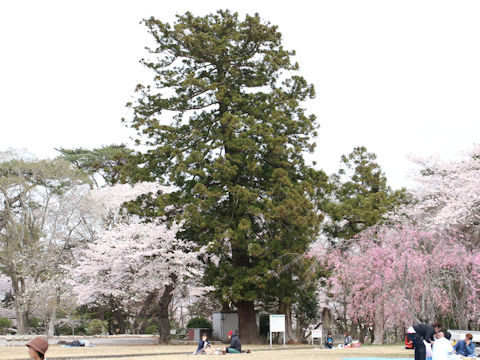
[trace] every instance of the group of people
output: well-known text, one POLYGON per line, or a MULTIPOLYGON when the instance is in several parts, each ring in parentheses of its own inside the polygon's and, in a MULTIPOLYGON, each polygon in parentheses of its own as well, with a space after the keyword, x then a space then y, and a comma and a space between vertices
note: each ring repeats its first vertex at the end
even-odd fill
MULTIPOLYGON (((242 348, 240 340, 236 334, 235 335, 232 329, 227 334, 228 338, 230 342, 230 345, 224 349, 214 350, 208 340, 208 337, 206 333, 203 333, 201 338, 199 341, 197 349, 193 354, 201 355, 205 354, 209 355, 214 354, 237 354, 242 353, 242 348)), ((250 353, 250 349, 245 352, 250 353)))
MULTIPOLYGON (((327 335, 326 339, 325 337, 325 347, 328 349, 332 349, 334 345, 333 337, 331 333, 330 332, 327 335)), ((344 335, 344 339, 343 344, 345 347, 351 345, 353 340, 349 332, 345 332, 344 335)))
MULTIPOLYGON (((475 347, 472 334, 467 333, 464 340, 460 340, 453 346, 450 341, 451 335, 448 331, 442 329, 442 325, 439 321, 432 324, 417 324, 408 328, 407 333, 409 339, 413 342, 415 351, 415 360, 425 360, 430 358, 433 360, 448 360, 455 359, 455 355, 459 355, 467 357, 473 357, 475 353, 475 347)), ((213 350, 206 333, 202 334, 195 354, 215 354, 218 352, 222 354, 237 354, 242 353, 242 348, 240 340, 233 330, 230 330, 227 335, 230 342, 229 346, 220 350, 213 350)), ((31 340, 27 345, 30 359, 39 360, 44 360, 46 352, 48 348, 48 343, 45 338, 38 336, 31 340)), ((333 337, 331 333, 328 333, 325 343, 327 348, 333 348, 333 337)), ((344 345, 347 346, 352 343, 352 339, 349 333, 344 333, 344 345)), ((245 352, 249 353, 250 349, 245 352)))
POLYGON ((407 330, 407 334, 411 341, 413 342, 415 351, 415 360, 423 360, 431 358, 433 360, 449 360, 457 358, 457 355, 468 357, 474 357, 475 347, 472 334, 466 334, 465 339, 459 341, 453 346, 450 340, 452 335, 447 331, 442 329, 442 325, 439 321, 433 324, 417 324, 412 326, 407 330))
MULTIPOLYGON (((35 360, 44 360, 46 352, 48 349, 48 343, 46 339, 40 336, 37 336, 25 345, 29 348, 29 358, 35 360)), ((241 343, 237 335, 231 329, 227 335, 230 341, 230 345, 224 349, 218 350, 220 354, 237 354, 242 353, 242 348, 241 343)), ((212 349, 210 342, 208 341, 208 337, 206 333, 203 333, 198 345, 197 349, 194 354, 214 354, 217 352, 212 349)), ((245 352, 250 353, 250 349, 245 352)))

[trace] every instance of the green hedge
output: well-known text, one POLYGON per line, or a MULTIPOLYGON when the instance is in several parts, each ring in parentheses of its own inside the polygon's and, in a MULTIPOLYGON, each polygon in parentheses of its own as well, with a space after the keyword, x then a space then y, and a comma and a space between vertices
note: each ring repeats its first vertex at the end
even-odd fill
POLYGON ((0 317, 0 333, 4 334, 7 330, 7 329, 12 327, 13 325, 13 324, 12 320, 9 319, 4 317, 0 317))
POLYGON ((187 325, 187 328, 203 328, 210 329, 212 328, 212 324, 206 319, 202 317, 191 318, 187 325))
POLYGON ((148 334, 158 334, 158 326, 156 324, 152 324, 148 326, 147 326, 145 330, 145 333, 148 334))
POLYGON ((106 331, 107 330, 108 322, 104 320, 96 319, 90 321, 87 328, 90 335, 98 335, 106 331))

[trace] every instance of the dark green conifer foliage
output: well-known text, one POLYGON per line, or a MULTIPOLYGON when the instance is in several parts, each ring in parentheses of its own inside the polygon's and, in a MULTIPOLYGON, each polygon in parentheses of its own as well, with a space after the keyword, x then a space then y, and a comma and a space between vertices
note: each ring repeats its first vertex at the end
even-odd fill
MULTIPOLYGON (((137 101, 127 105, 133 110, 133 118, 127 123, 138 131, 137 142, 148 149, 144 154, 144 170, 148 178, 176 185, 179 191, 160 196, 143 208, 144 215, 163 216, 184 222, 184 231, 178 235, 195 241, 208 249, 206 284, 214 286, 216 295, 225 303, 233 303, 238 310, 240 337, 247 343, 258 340, 258 330, 255 320, 254 301, 273 292, 269 287, 272 278, 279 277, 283 261, 288 253, 303 253, 316 237, 320 218, 312 199, 315 191, 312 169, 305 163, 303 155, 315 148, 312 142, 317 126, 315 116, 306 114, 301 102, 314 97, 314 87, 296 73, 299 65, 290 59, 295 53, 282 48, 282 37, 276 26, 263 22, 257 14, 240 19, 237 13, 220 11, 200 18, 188 13, 178 16, 173 26, 153 18, 144 21, 156 44, 149 48, 149 57, 141 62, 155 74, 151 85, 137 85, 137 101)), ((296 277, 288 275, 291 282, 296 277)))

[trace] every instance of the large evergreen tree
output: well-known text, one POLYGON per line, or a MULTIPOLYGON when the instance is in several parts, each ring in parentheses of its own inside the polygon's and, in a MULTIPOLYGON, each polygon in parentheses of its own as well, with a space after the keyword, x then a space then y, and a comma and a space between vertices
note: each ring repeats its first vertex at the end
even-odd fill
POLYGON ((307 115, 301 103, 314 96, 314 88, 302 77, 295 74, 299 66, 290 59, 294 52, 285 50, 281 43, 282 37, 276 26, 263 22, 258 15, 247 16, 242 21, 235 12, 220 11, 198 18, 188 12, 178 16, 173 26, 153 18, 143 21, 156 42, 149 50, 151 57, 142 61, 155 74, 152 85, 137 85, 137 102, 129 104, 135 114, 129 124, 138 131, 138 143, 146 146, 142 171, 148 170, 149 177, 175 185, 178 191, 160 196, 143 208, 145 215, 160 215, 183 222, 183 231, 178 234, 208 248, 206 283, 215 287, 217 296, 225 303, 231 303, 238 309, 240 337, 247 343, 258 340, 258 328, 255 320, 254 301, 271 292, 270 280, 276 276, 274 260, 290 252, 304 252, 317 234, 319 218, 312 200, 311 172, 302 155, 314 148, 312 141, 317 125, 314 115, 307 115))
POLYGON ((127 180, 126 176, 139 173, 136 164, 137 157, 134 156, 134 151, 122 144, 118 145, 113 144, 90 150, 82 148, 71 149, 61 148, 57 149, 60 153, 62 158, 71 163, 74 168, 83 171, 91 178, 92 182, 97 188, 105 184, 113 185, 119 183, 125 183, 127 180))
POLYGON ((329 215, 323 230, 333 239, 349 239, 367 228, 376 224, 383 219, 384 215, 395 207, 407 201, 405 189, 394 190, 388 185, 386 176, 377 161, 377 156, 367 150, 364 146, 354 148, 350 154, 341 156, 341 166, 337 173, 332 175, 326 190, 328 201, 323 201, 321 205, 322 210, 329 215))

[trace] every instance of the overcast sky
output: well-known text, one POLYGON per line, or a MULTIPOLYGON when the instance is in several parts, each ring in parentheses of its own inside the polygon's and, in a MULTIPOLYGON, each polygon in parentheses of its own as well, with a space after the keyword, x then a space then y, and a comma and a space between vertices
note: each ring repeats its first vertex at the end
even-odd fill
POLYGON ((285 48, 296 49, 302 75, 316 86, 317 97, 306 105, 317 116, 321 125, 314 158, 327 173, 338 169, 340 155, 351 151, 354 146, 363 145, 377 154, 391 184, 396 187, 409 184, 407 173, 412 167, 406 157, 410 153, 421 155, 438 154, 449 159, 478 142, 480 122, 480 1, 363 1, 359 0, 305 1, 207 1, 141 1, 4 1, 0 3, 0 151, 10 147, 28 149, 40 157, 56 157, 55 147, 94 147, 114 143, 129 142, 129 132, 119 120, 128 114, 124 105, 134 94, 135 85, 151 77, 137 61, 145 54, 144 47, 150 40, 144 26, 139 24, 142 18, 153 16, 165 21, 173 21, 176 14, 189 10, 199 16, 225 7, 241 14, 258 12, 265 19, 278 26, 283 35, 285 48))

